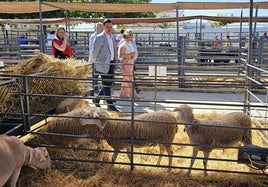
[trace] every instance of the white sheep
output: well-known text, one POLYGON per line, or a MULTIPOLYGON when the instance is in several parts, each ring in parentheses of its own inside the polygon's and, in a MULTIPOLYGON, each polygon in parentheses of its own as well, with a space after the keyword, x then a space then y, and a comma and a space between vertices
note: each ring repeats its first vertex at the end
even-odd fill
MULTIPOLYGON (((47 143, 50 143, 54 145, 60 145, 67 146, 69 145, 74 146, 77 144, 83 144, 83 142, 88 141, 86 138, 91 137, 98 143, 98 150, 102 150, 101 138, 100 140, 99 129, 103 126, 103 121, 98 119, 87 119, 87 124, 80 125, 80 120, 83 115, 87 112, 93 111, 93 116, 99 116, 105 118, 109 117, 107 113, 102 111, 105 111, 100 108, 83 107, 81 108, 75 109, 67 113, 57 115, 47 122, 44 130, 40 130, 46 133, 54 133, 55 135, 40 134, 40 138, 47 143), (81 136, 81 138, 77 138, 63 135, 76 135, 81 136), (64 134, 61 136, 59 135, 64 134)), ((72 149, 68 149, 73 157, 77 159, 77 157, 72 149)), ((98 160, 102 160, 102 154, 99 154, 98 160)))
POLYGON ((203 163, 204 167, 204 175, 207 176, 207 163, 210 152, 214 149, 221 146, 234 146, 242 143, 245 145, 252 143, 251 136, 251 118, 247 115, 241 112, 233 112, 217 118, 213 119, 204 119, 202 120, 194 119, 193 111, 192 107, 187 105, 183 105, 173 110, 177 112, 177 116, 185 125, 185 130, 189 136, 190 142, 193 146, 193 152, 190 167, 186 175, 191 175, 191 170, 199 150, 204 152, 204 157, 203 163), (214 125, 220 127, 211 127, 206 125, 214 125), (241 127, 239 128, 230 128, 232 127, 241 127), (221 128, 225 126, 227 128, 221 128))
MULTIPOLYGON (((164 150, 166 150, 169 156, 169 172, 172 165, 172 154, 173 156, 172 144, 175 136, 177 132, 177 120, 175 116, 169 112, 163 111, 158 111, 160 112, 155 112, 137 115, 138 116, 134 116, 134 122, 133 135, 131 133, 131 126, 132 122, 130 117, 126 118, 112 119, 106 120, 102 132, 103 137, 105 138, 107 142, 114 150, 112 158, 112 162, 115 163, 119 151, 123 149, 127 149, 129 161, 130 160, 131 144, 131 137, 133 136, 134 144, 135 147, 141 147, 153 145, 158 143, 160 150, 160 155, 157 162, 157 165, 161 165, 160 164, 164 150)), ((81 119, 81 124, 86 124, 88 123, 86 118, 92 118, 93 114, 89 112, 84 114, 83 119, 81 119)))
POLYGON ((67 98, 65 99, 57 106, 55 110, 55 114, 60 114, 69 112, 75 109, 86 107, 89 107, 89 101, 85 99, 73 98, 67 98))
POLYGON ((0 135, 0 186, 3 186, 7 181, 10 187, 15 187, 20 174, 21 168, 23 166, 29 166, 37 168, 44 169, 50 168, 51 164, 51 160, 50 159, 49 154, 46 148, 32 148, 28 146, 24 145, 24 144, 19 138, 14 136, 0 135))

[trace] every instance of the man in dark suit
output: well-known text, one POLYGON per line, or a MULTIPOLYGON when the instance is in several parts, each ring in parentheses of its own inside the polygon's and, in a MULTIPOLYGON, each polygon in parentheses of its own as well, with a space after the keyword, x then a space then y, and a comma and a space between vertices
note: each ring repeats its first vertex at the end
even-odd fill
POLYGON ((101 75, 102 81, 102 87, 99 92, 97 98, 93 99, 93 101, 97 107, 100 107, 99 102, 100 102, 100 98, 102 98, 106 100, 108 105, 107 109, 111 111, 118 111, 118 109, 114 106, 113 101, 111 98, 111 87, 113 83, 114 72, 117 54, 116 46, 114 37, 112 35, 113 29, 113 25, 111 20, 106 18, 103 22, 104 30, 103 32, 96 36, 95 40, 93 41, 93 45, 92 56, 91 61, 93 62, 97 72, 101 75))

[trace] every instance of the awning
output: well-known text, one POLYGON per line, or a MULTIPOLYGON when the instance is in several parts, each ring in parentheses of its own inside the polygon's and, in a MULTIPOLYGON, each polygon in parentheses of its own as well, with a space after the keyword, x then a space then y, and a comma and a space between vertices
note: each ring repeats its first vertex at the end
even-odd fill
MULTIPOLYGON (((20 14, 31 13, 35 13, 40 12, 39 7, 39 2, 0 2, 0 13, 5 14, 20 14)), ((43 12, 59 10, 59 8, 56 8, 50 5, 46 5, 44 3, 41 7, 42 11, 43 12)))
MULTIPOLYGON (((250 18, 246 17, 243 17, 241 21, 241 17, 232 17, 210 16, 206 16, 200 15, 198 16, 187 16, 176 18, 177 17, 165 18, 111 18, 114 24, 131 24, 152 23, 159 23, 176 22, 177 20, 182 21, 186 21, 196 19, 200 19, 213 21, 217 21, 230 23, 234 23, 242 21, 242 22, 248 22, 250 18)), ((64 24, 67 22, 71 24, 86 23, 93 23, 102 22, 103 20, 104 19, 96 18, 66 18, 69 19, 63 18, 51 18, 45 19, 46 18, 42 19, 42 24, 54 24, 58 25, 60 24, 64 24)), ((5 24, 23 24, 28 25, 33 24, 37 25, 40 24, 40 19, 0 19, 0 23, 5 24)), ((268 23, 268 17, 257 17, 256 20, 258 22, 263 22, 268 23)))
MULTIPOLYGON (((124 3, 126 4, 120 3, 93 3, 63 2, 50 2, 42 1, 41 12, 53 11, 62 9, 69 10, 81 11, 92 12, 112 12, 116 13, 129 12, 162 12, 176 9, 177 5, 179 10, 201 10, 224 9, 234 9, 249 8, 249 2, 238 3, 234 2, 188 2, 166 3, 140 3, 136 4, 124 3)), ((39 2, 0 2, 0 13, 7 14, 16 14, 35 13, 39 12, 39 2)), ((263 2, 254 3, 254 8, 258 4, 258 9, 268 9, 268 0, 263 2)))

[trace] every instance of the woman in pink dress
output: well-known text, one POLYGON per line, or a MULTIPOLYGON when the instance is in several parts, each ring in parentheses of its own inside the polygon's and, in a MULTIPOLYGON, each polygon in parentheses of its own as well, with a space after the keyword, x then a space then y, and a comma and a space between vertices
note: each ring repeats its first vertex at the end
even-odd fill
POLYGON ((133 58, 134 58, 136 52, 135 50, 130 43, 132 39, 128 31, 129 30, 125 31, 123 36, 124 40, 119 46, 118 51, 118 53, 121 64, 122 78, 123 78, 121 87, 120 96, 120 97, 127 98, 134 98, 134 99, 138 98, 138 95, 135 89, 134 87, 133 89, 133 79, 134 81, 133 74, 134 62, 133 58), (134 95, 132 94, 133 92, 134 94, 134 95))

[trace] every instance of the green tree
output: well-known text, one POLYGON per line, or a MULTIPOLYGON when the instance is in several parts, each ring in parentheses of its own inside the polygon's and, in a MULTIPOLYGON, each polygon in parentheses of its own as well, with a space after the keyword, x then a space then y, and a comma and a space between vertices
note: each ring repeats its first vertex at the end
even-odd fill
MULTIPOLYGON (((160 25, 157 26, 163 29, 174 28, 175 26, 173 24, 169 23, 163 23, 160 25)), ((166 18, 171 17, 167 14, 164 14, 160 17, 162 18, 166 18)))
MULTIPOLYGON (((225 27, 228 23, 227 22, 213 21, 211 24, 212 27, 217 27, 215 28, 220 27, 225 27)), ((217 14, 218 17, 221 17, 219 16, 223 17, 227 17, 227 14, 223 15, 221 14, 217 14)), ((233 14, 232 14, 228 17, 232 17, 235 15, 233 14)))
MULTIPOLYGON (((98 13, 90 12, 75 11, 63 10, 57 10, 59 11, 43 12, 41 17, 46 18, 61 18, 66 16, 74 18, 74 17, 89 18, 112 17, 110 18, 138 18, 151 17, 155 17, 157 13, 151 12, 131 13, 102 13, 96 12, 98 13)), ((96 3, 149 3, 152 1, 150 0, 90 0, 68 0, 68 2, 79 2, 84 3, 89 2, 96 3)), ((32 13, 28 14, 0 14, 0 18, 3 19, 14 19, 12 18, 21 19, 35 19, 39 18, 39 13, 32 13)), ((42 2, 65 2, 65 0, 46 0, 42 2)), ((1 0, 4 1, 10 2, 10 0, 1 0)), ((27 1, 32 1, 30 0, 24 0, 27 1)))

